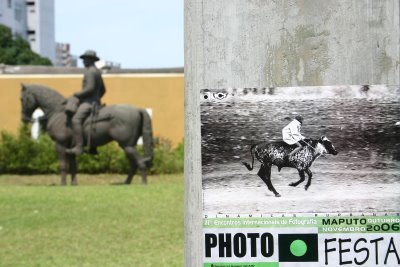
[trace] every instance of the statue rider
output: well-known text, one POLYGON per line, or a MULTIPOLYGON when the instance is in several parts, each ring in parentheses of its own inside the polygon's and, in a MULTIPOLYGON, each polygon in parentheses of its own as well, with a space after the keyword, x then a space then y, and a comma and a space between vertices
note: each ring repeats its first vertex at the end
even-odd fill
POLYGON ((90 115, 92 111, 96 106, 96 105, 100 105, 100 101, 101 97, 105 94, 106 89, 102 78, 101 71, 95 67, 95 62, 99 60, 94 50, 88 50, 79 57, 83 60, 83 62, 85 69, 82 87, 83 87, 81 91, 74 93, 74 97, 79 98, 79 106, 75 114, 73 115, 72 120, 73 136, 75 143, 74 147, 66 150, 67 153, 72 154, 78 155, 82 154, 83 150, 83 142, 84 138, 83 133, 83 124, 86 118, 90 115))

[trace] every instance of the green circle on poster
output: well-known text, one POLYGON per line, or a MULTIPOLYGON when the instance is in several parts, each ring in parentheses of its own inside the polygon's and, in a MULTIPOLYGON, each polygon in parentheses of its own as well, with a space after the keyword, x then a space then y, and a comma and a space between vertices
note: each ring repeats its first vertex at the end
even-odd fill
POLYGON ((302 240, 295 240, 291 243, 290 248, 290 250, 293 255, 299 257, 304 256, 307 251, 307 244, 302 240))

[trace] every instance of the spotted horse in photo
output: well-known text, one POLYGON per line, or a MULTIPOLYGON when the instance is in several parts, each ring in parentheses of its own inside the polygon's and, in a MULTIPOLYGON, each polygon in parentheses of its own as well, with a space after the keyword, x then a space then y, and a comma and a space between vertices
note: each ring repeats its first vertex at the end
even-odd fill
POLYGON ((293 186, 297 186, 305 180, 305 172, 308 176, 308 180, 305 186, 305 190, 307 190, 311 184, 312 174, 310 168, 313 162, 320 156, 327 154, 337 155, 338 153, 330 140, 324 136, 319 139, 306 139, 302 141, 303 148, 298 152, 289 157, 291 151, 297 146, 293 145, 289 145, 282 141, 270 143, 266 142, 252 145, 250 149, 252 157, 252 162, 251 166, 247 162, 242 162, 249 171, 253 170, 254 164, 254 155, 261 163, 261 167, 257 174, 264 182, 270 191, 274 193, 277 198, 281 196, 274 188, 271 181, 271 169, 272 165, 277 166, 279 171, 284 167, 296 168, 298 170, 300 178, 297 182, 293 182, 288 185, 293 186))

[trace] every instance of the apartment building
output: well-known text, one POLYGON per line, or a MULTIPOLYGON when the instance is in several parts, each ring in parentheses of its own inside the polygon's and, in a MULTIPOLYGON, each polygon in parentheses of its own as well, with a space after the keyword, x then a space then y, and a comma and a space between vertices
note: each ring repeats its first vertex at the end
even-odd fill
POLYGON ((54 0, 0 0, 0 24, 3 24, 11 28, 12 32, 21 36, 29 42, 32 50, 42 56, 50 59, 54 64, 56 60, 55 24, 55 11, 54 0))

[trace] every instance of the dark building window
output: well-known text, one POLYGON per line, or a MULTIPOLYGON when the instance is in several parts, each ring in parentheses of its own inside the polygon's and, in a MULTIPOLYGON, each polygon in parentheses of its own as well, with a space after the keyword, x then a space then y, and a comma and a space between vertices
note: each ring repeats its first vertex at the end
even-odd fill
POLYGON ((8 8, 11 8, 12 6, 12 0, 7 0, 7 4, 8 8))

